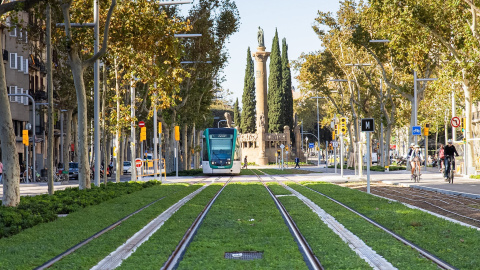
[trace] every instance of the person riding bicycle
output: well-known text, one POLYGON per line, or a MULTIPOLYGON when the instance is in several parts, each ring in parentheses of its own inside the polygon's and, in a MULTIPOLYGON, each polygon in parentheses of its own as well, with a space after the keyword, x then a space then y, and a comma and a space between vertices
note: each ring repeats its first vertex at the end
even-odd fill
POLYGON ((449 139, 448 142, 448 146, 447 144, 444 148, 445 161, 444 159, 444 179, 447 180, 448 180, 448 173, 450 170, 455 170, 455 161, 454 154, 456 154, 456 156, 460 156, 459 155, 453 143, 452 139, 449 139), (450 168, 450 164, 449 160, 451 159, 452 161, 452 168, 450 168))
MULTIPOLYGON (((418 158, 419 164, 420 164, 423 159, 422 153, 421 153, 419 145, 414 145, 414 147, 412 151, 411 152, 409 160, 411 165, 411 175, 413 176, 415 168, 416 168, 416 162, 418 158)), ((420 174, 421 167, 420 165, 419 167, 419 172, 420 174)))

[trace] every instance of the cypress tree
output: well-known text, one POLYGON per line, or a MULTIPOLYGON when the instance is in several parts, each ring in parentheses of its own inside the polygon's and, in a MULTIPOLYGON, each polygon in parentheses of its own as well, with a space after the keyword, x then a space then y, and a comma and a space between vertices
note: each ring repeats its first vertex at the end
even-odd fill
POLYGON ((240 114, 238 98, 237 98, 235 103, 234 104, 234 118, 233 120, 235 124, 235 126, 239 127, 240 125, 240 114))
POLYGON ((253 60, 251 54, 250 48, 248 46, 247 55, 247 63, 245 71, 244 84, 244 88, 242 98, 242 108, 241 117, 240 132, 245 133, 256 133, 256 101, 254 75, 254 65, 253 60))
POLYGON ((282 107, 284 97, 283 93, 282 84, 282 65, 281 58, 278 35, 277 29, 276 29, 274 38, 272 44, 272 48, 270 56, 269 74, 268 83, 268 92, 267 96, 268 100, 268 133, 274 133, 283 132, 283 125, 285 125, 285 122, 283 118, 284 115, 283 110, 286 109, 282 107))
POLYGON ((282 86, 284 94, 284 102, 283 106, 286 110, 283 110, 284 114, 285 124, 289 126, 291 131, 293 129, 293 96, 291 87, 292 87, 291 77, 291 73, 289 64, 288 53, 288 46, 284 37, 282 40, 282 86))

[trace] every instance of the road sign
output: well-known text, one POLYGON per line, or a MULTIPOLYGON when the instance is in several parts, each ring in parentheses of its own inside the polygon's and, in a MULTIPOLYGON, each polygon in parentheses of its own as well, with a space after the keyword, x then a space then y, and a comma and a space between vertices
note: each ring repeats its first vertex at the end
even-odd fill
POLYGON ((138 158, 134 160, 136 161, 135 162, 136 168, 141 168, 143 163, 142 160, 143 159, 138 158))
POLYGON ((332 141, 332 146, 336 148, 337 146, 338 148, 338 142, 336 141, 332 141))
POLYGON ((421 134, 421 127, 419 126, 413 126, 412 129, 412 135, 415 136, 420 136, 421 134))
POLYGON ((309 148, 314 148, 314 143, 309 143, 309 148))
POLYGON ((451 121, 451 126, 455 128, 459 127, 460 126, 460 122, 461 122, 459 117, 456 116, 452 118, 451 121))
POLYGON ((282 149, 286 148, 285 147, 284 144, 281 144, 280 147, 282 149))
POLYGON ((374 130, 374 119, 372 118, 364 118, 366 119, 361 119, 361 131, 364 132, 373 132, 374 130))
POLYGON ((145 127, 145 122, 143 121, 139 121, 139 124, 138 122, 139 127, 145 127))

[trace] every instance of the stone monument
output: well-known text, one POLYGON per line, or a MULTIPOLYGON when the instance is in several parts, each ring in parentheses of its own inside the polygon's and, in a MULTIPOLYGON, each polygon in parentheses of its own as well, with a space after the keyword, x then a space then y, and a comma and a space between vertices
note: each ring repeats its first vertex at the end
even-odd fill
POLYGON ((252 55, 255 59, 256 63, 255 79, 256 91, 256 114, 257 130, 259 147, 261 151, 257 161, 258 165, 268 165, 268 159, 265 154, 265 132, 268 131, 268 117, 267 94, 267 84, 266 63, 270 53, 265 51, 266 47, 264 45, 264 34, 263 29, 259 28, 257 35, 258 44, 257 51, 252 55))

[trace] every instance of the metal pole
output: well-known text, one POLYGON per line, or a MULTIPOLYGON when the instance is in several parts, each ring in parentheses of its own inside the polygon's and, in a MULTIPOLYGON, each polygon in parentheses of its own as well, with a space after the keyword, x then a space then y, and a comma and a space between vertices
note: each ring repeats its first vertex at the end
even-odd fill
MULTIPOLYGON (((159 136, 158 140, 159 142, 159 156, 160 166, 162 165, 162 142, 161 137, 162 139, 162 135, 160 132, 158 135, 159 136)), ((161 179, 162 170, 161 167, 160 168, 160 181, 161 179)))
MULTIPOLYGON (((95 158, 94 165, 95 169, 94 174, 94 184, 99 187, 100 183, 100 135, 99 118, 100 120, 99 105, 99 60, 97 59, 94 64, 94 154, 95 158)), ((94 54, 98 53, 99 43, 99 24, 98 20, 99 16, 98 5, 98 0, 94 0, 94 34, 95 38, 94 45, 94 54)))
MULTIPOLYGON (((415 70, 414 73, 414 113, 414 126, 418 125, 417 124, 417 74, 415 70)), ((414 136, 415 144, 417 144, 417 136, 414 136)))
MULTIPOLYGON (((29 151, 29 146, 25 146, 26 150, 26 173, 27 171, 26 176, 26 183, 29 183, 28 168, 29 164, 28 160, 29 161, 28 153, 29 151)), ((19 172, 22 173, 24 172, 19 172)))
POLYGON ((335 145, 334 150, 334 171, 336 175, 337 172, 337 162, 336 158, 337 154, 337 148, 335 145))
MULTIPOLYGON (((451 100, 452 104, 452 118, 455 117, 456 112, 455 95, 454 91, 452 91, 452 96, 451 100)), ((452 140, 455 141, 456 141, 456 128, 452 126, 452 140)), ((446 138, 445 144, 447 144, 447 140, 446 138)))
POLYGON ((284 170, 284 148, 281 148, 282 155, 282 159, 281 163, 282 167, 282 170, 284 170))
POLYGON ((177 152, 178 145, 178 141, 175 140, 175 158, 176 174, 177 179, 178 177, 178 150, 177 152))
POLYGON ((424 140, 425 148, 425 170, 427 169, 428 153, 428 136, 425 136, 425 142, 424 140))
MULTIPOLYGON (((154 97, 154 114, 153 118, 154 124, 154 154, 153 158, 154 166, 154 176, 156 179, 158 170, 157 171, 158 163, 158 154, 157 150, 158 146, 158 142, 157 125, 158 125, 157 121, 157 117, 156 98, 156 94, 154 97)), ((156 81, 154 84, 154 88, 156 89, 156 81)))
POLYGON ((367 193, 370 193, 370 132, 367 132, 367 193))
POLYGON ((63 111, 61 111, 60 120, 61 132, 60 141, 61 139, 60 150, 60 163, 62 163, 63 168, 65 168, 64 164, 63 155, 64 147, 63 126, 64 118, 63 111))
POLYGON ((341 177, 343 177, 343 166, 344 162, 343 155, 343 132, 340 136, 340 157, 341 173, 341 177))
MULTIPOLYGON (((385 167, 385 155, 384 142, 383 137, 384 139, 383 126, 383 120, 381 123, 380 146, 380 157, 381 161, 380 163, 382 167, 385 167)), ((378 159, 377 157, 377 161, 378 163, 378 159)))
MULTIPOLYGON (((130 86, 131 90, 131 140, 131 160, 132 164, 135 164, 135 158, 136 160, 135 153, 135 145, 136 141, 135 136, 135 120, 134 122, 135 114, 135 89, 133 86, 133 79, 130 86)), ((135 169, 132 169, 131 177, 131 181, 136 181, 136 173, 137 169, 135 165, 135 169)))
POLYGON ((319 111, 318 98, 316 98, 317 112, 317 133, 318 149, 318 167, 320 167, 320 142, 319 137, 320 139, 319 132, 319 111))

